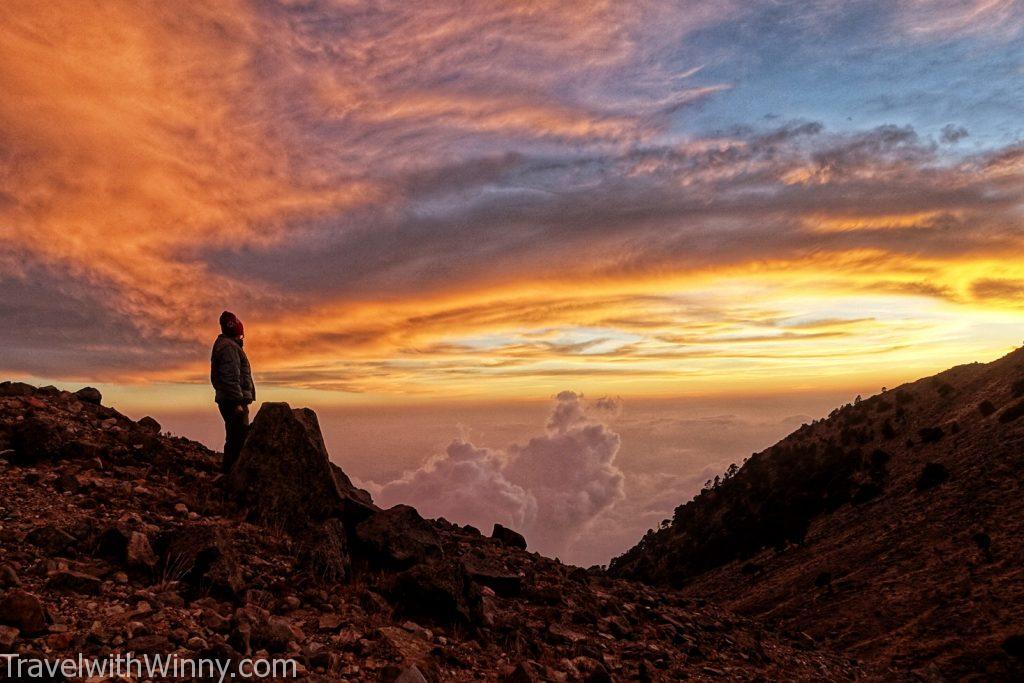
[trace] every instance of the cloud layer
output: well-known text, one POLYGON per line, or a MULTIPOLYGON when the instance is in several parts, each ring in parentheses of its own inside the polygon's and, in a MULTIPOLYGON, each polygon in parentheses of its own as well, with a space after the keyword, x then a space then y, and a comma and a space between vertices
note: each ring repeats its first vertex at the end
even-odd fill
POLYGON ((443 453, 427 461, 424 465, 387 484, 373 487, 377 501, 386 507, 400 502, 415 505, 423 514, 475 525, 487 533, 495 522, 523 531, 532 548, 550 556, 561 556, 586 532, 593 520, 616 504, 623 496, 624 475, 614 462, 620 446, 619 436, 600 420, 617 409, 617 403, 606 399, 588 405, 580 395, 567 391, 559 393, 544 434, 501 451, 477 447, 461 438, 452 442, 443 453))
POLYGON ((0 7, 0 311, 18 323, 0 327, 3 373, 124 382, 152 379, 202 382, 208 339, 218 312, 229 307, 245 317, 260 381, 272 387, 324 389, 347 395, 484 396, 496 381, 511 395, 550 395, 569 377, 590 391, 651 393, 855 372, 867 359, 897 367, 995 352, 1019 336, 1022 234, 1021 5, 1017 0, 822 3, 703 2, 483 3, 334 2, 269 3, 233 0, 202 8, 115 1, 96 8, 15 0, 0 7))

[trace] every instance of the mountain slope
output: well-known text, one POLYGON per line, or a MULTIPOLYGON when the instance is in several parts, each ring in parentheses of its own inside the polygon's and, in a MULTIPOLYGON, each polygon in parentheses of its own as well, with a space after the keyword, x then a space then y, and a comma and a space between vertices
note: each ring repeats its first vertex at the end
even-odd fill
POLYGON ((1024 592, 1024 349, 993 362, 960 366, 836 410, 829 418, 803 427, 765 451, 758 453, 717 485, 676 510, 670 526, 648 534, 637 546, 611 562, 610 575, 681 588, 787 629, 803 631, 857 657, 927 677, 976 675, 1005 677, 1021 675, 1024 592))
POLYGON ((194 442, 164 435, 151 417, 136 422, 101 404, 97 390, 67 391, 0 382, 0 651, 30 656, 103 658, 112 653, 169 654, 237 662, 243 657, 291 657, 301 665, 301 681, 574 681, 785 678, 853 680, 864 670, 800 634, 780 634, 700 600, 629 581, 592 574, 525 550, 519 535, 498 529, 489 538, 472 528, 422 518, 407 505, 381 510, 330 462, 313 412, 264 403, 230 477, 219 476, 221 456, 194 442))

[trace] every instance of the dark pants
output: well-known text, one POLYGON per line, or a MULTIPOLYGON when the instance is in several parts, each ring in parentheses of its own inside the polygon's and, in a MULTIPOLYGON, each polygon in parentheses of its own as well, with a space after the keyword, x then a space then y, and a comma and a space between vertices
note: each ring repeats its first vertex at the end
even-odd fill
POLYGON ((234 403, 217 404, 225 424, 226 438, 224 448, 223 470, 226 474, 238 459, 249 428, 249 413, 247 405, 234 403))

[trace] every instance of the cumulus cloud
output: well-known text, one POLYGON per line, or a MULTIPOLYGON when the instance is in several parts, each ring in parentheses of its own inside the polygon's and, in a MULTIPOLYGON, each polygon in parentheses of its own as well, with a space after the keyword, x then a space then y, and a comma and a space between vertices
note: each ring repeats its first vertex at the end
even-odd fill
POLYGON ((515 528, 524 528, 535 521, 537 514, 537 502, 535 496, 525 488, 511 482, 503 473, 508 460, 505 453, 475 446, 458 438, 450 443, 443 454, 430 459, 424 466, 382 486, 374 486, 379 502, 388 505, 400 502, 413 503, 429 516, 445 517, 452 521, 470 524, 486 529, 489 524, 498 523, 515 528))
POLYGON ((479 448, 461 438, 452 442, 443 453, 430 459, 422 466, 385 485, 372 487, 380 504, 391 505, 401 502, 417 506, 425 515, 445 517, 451 521, 472 524, 486 531, 496 522, 522 530, 533 548, 549 555, 562 555, 595 519, 623 497, 624 475, 614 462, 620 446, 620 437, 599 419, 611 409, 617 410, 617 402, 602 399, 590 404, 579 394, 566 390, 558 394, 544 434, 501 450, 479 448))

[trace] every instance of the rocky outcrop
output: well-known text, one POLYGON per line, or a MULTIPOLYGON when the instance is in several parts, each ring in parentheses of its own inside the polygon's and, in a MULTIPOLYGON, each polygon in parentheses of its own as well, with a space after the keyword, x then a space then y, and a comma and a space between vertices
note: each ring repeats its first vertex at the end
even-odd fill
POLYGON ((480 621, 474 617, 479 613, 480 591, 470 580, 462 563, 454 560, 420 564, 397 575, 388 591, 397 617, 409 618, 442 625, 458 625, 471 628, 480 621))
POLYGON ((308 409, 292 409, 287 403, 264 403, 254 419, 240 457, 226 477, 225 490, 234 502, 246 510, 248 519, 261 525, 283 529, 291 533, 302 534, 332 518, 351 520, 363 519, 376 510, 365 493, 357 490, 330 461, 315 413, 308 409))
POLYGON ((11 430, 10 445, 12 451, 11 460, 17 464, 28 465, 47 459, 55 460, 68 452, 71 440, 63 431, 60 425, 45 415, 31 413, 11 430))
POLYGON ((439 536, 434 526, 423 519, 415 509, 406 505, 397 505, 389 509, 377 512, 356 526, 355 535, 363 556, 374 567, 388 569, 401 569, 439 559, 443 553, 439 536))
POLYGON ((22 397, 31 396, 36 393, 37 389, 33 386, 24 382, 8 381, 0 382, 0 396, 11 397, 22 397))
POLYGON ((102 402, 102 395, 100 391, 93 387, 85 387, 73 393, 81 400, 81 401, 99 406, 102 402))
POLYGON ((525 539, 522 535, 515 531, 496 523, 493 528, 491 536, 494 539, 511 548, 517 548, 525 550, 527 547, 527 543, 525 539))
POLYGON ((508 570, 495 563, 489 563, 478 558, 469 558, 463 562, 465 572, 470 579, 481 586, 485 586, 494 591, 497 595, 508 598, 518 597, 521 593, 525 582, 525 577, 516 572, 508 570))

